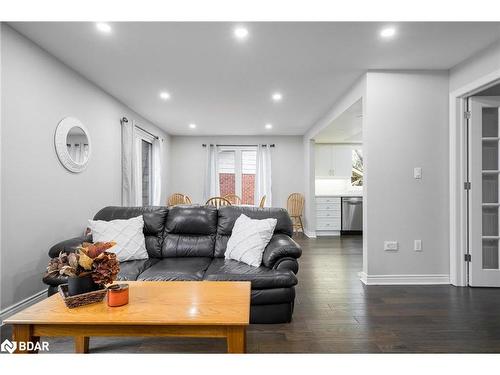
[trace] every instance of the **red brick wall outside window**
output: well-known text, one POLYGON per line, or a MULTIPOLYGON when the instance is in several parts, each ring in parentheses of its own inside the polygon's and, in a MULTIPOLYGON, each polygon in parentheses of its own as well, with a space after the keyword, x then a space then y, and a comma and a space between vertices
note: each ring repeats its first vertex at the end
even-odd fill
POLYGON ((254 204, 255 178, 255 174, 242 174, 242 188, 241 197, 239 192, 235 192, 235 174, 229 173, 220 173, 219 176, 220 191, 220 195, 223 197, 228 194, 235 194, 239 195, 242 200, 242 204, 254 204))
POLYGON ((243 174, 242 177, 242 204, 254 204, 255 179, 255 174, 243 174))
POLYGON ((235 174, 233 173, 220 173, 219 176, 220 192, 220 196, 223 197, 226 195, 231 194, 235 194, 235 174))

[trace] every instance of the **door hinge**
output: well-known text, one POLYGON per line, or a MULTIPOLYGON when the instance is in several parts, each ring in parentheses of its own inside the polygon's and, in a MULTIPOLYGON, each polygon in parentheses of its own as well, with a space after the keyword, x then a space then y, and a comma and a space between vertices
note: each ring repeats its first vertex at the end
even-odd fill
POLYGON ((471 254, 465 254, 464 258, 465 262, 471 262, 471 254))
POLYGON ((471 182, 464 182, 464 189, 466 190, 470 190, 471 188, 471 182))
POLYGON ((471 111, 465 111, 464 114, 464 118, 466 119, 470 119, 471 117, 471 111))

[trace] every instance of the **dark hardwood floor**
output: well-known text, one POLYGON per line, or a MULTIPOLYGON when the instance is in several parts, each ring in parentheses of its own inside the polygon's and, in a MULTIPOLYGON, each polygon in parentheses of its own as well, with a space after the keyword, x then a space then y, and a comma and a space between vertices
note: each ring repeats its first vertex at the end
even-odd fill
MULTIPOLYGON (((309 239, 300 236, 296 239, 303 247, 303 255, 300 261, 299 282, 293 321, 289 324, 267 325, 250 325, 247 336, 247 348, 249 353, 336 353, 429 352, 435 353, 452 352, 500 352, 500 289, 486 288, 460 288, 448 286, 364 286, 359 280, 358 273, 362 267, 362 237, 352 237, 309 239)), ((139 338, 91 338, 90 349, 92 353, 132 352, 137 353, 225 353, 225 342, 217 339, 139 338)), ((52 353, 73 352, 73 340, 62 338, 47 338, 52 353)), ((2 326, 2 340, 10 336, 10 329, 2 326)))

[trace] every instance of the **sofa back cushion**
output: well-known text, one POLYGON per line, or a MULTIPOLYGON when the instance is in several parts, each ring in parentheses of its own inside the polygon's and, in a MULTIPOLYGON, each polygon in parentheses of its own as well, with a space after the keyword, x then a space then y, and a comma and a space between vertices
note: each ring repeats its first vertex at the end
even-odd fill
POLYGON ((163 242, 163 237, 168 210, 168 207, 124 207, 110 206, 102 209, 94 216, 94 220, 100 220, 109 221, 119 219, 128 219, 142 215, 144 220, 144 231, 146 249, 150 258, 161 258, 161 246, 163 242))
POLYGON ((234 224, 237 218, 242 214, 243 214, 252 219, 262 219, 273 218, 278 219, 274 230, 274 234, 285 234, 291 237, 293 233, 293 229, 292 222, 288 213, 284 208, 264 208, 240 206, 225 206, 218 209, 218 221, 214 257, 224 257, 228 240, 231 235, 234 224))
POLYGON ((166 222, 163 245, 161 253, 162 257, 214 257, 215 238, 217 231, 217 223, 218 217, 217 210, 214 206, 181 205, 170 208, 166 222))

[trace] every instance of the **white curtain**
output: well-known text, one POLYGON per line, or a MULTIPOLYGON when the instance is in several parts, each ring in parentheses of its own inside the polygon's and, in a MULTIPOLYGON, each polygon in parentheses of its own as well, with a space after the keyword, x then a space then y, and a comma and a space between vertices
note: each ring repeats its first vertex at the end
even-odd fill
POLYGON ((72 160, 76 162, 77 163, 82 163, 84 160, 84 156, 85 156, 82 150, 82 145, 79 143, 70 144, 72 143, 68 144, 67 143, 68 152, 72 160))
POLYGON ((140 195, 136 192, 138 184, 133 181, 138 176, 134 176, 134 169, 137 174, 137 168, 134 167, 138 155, 140 158, 140 153, 136 152, 136 144, 133 124, 128 121, 121 121, 122 145, 122 206, 130 206, 141 205, 140 200, 141 199, 140 195))
POLYGON ((204 182, 204 200, 206 201, 210 198, 215 196, 219 196, 219 186, 217 164, 218 151, 216 145, 206 145, 206 158, 204 182))
POLYGON ((259 204, 261 198, 265 195, 266 197, 265 203, 265 207, 270 207, 272 204, 271 181, 272 181, 271 170, 271 147, 268 145, 259 145, 257 149, 256 168, 255 188, 255 192, 254 199, 255 205, 259 204))
POLYGON ((152 152, 153 156, 152 164, 153 172, 153 185, 152 204, 157 206, 161 204, 162 178, 162 171, 163 165, 162 161, 163 149, 163 144, 162 140, 158 139, 154 139, 153 142, 152 152))
POLYGON ((142 169, 142 139, 139 135, 139 130, 134 125, 133 130, 133 156, 132 161, 131 200, 131 206, 143 206, 142 187, 142 177, 141 173, 142 169))

